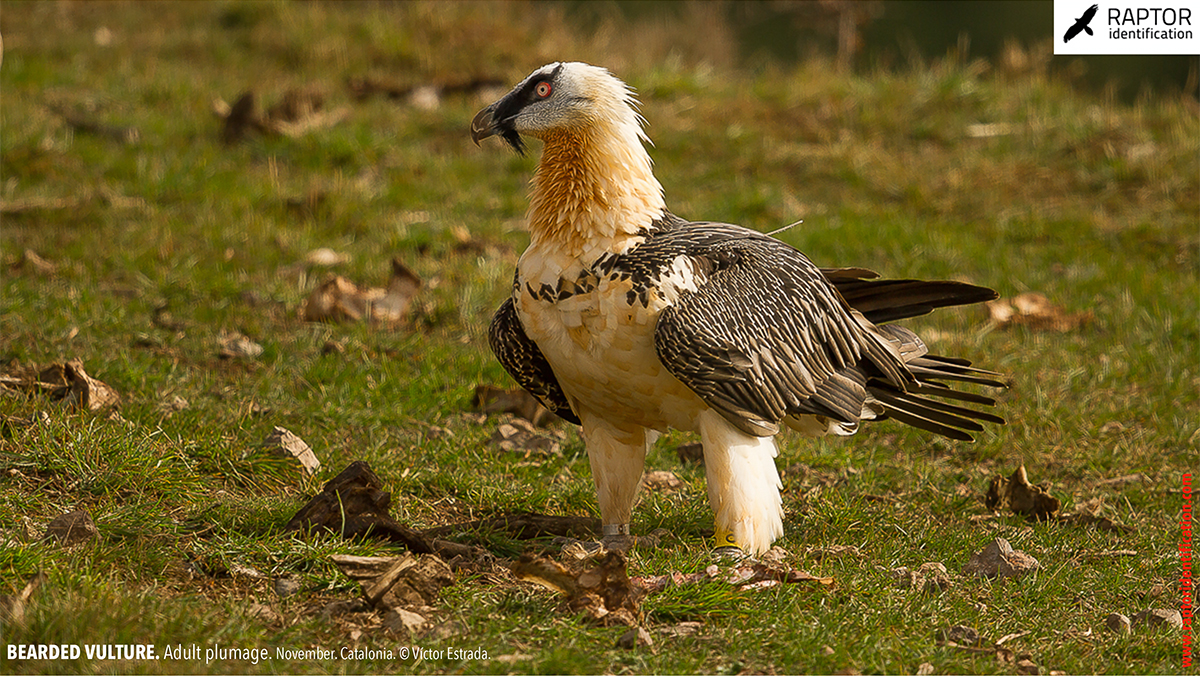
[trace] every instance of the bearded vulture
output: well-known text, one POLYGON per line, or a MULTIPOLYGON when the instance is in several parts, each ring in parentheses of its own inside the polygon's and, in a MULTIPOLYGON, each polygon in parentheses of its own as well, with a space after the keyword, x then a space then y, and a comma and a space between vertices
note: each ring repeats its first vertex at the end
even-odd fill
POLYGON ((649 445, 668 427, 700 433, 718 551, 760 554, 784 533, 774 438, 783 425, 807 435, 854 434, 862 420, 891 419, 954 439, 970 440, 982 421, 1002 424, 1004 419, 963 405, 994 405, 992 398, 950 388, 945 380, 1003 387, 994 373, 971 368, 966 360, 934 356, 911 330, 881 323, 925 314, 934 308, 980 302, 998 297, 992 290, 957 282, 902 280, 871 281, 878 275, 860 268, 818 269, 804 254, 769 236, 736 225, 688 221, 669 212, 644 143, 648 141, 632 90, 602 67, 564 62, 542 66, 473 118, 470 132, 475 143, 496 134, 522 154, 523 135, 541 139, 544 147, 532 183, 528 221, 531 243, 519 260, 510 298, 499 308, 489 329, 489 343, 504 368, 551 411, 580 426, 597 492, 605 544, 629 542, 631 515, 649 445))

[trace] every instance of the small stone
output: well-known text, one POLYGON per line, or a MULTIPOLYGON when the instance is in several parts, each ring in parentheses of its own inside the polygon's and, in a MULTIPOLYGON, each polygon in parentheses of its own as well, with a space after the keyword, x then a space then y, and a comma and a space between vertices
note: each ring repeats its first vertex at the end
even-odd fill
POLYGON ((1132 623, 1135 627, 1145 625, 1154 628, 1169 628, 1178 630, 1183 628, 1182 616, 1180 611, 1173 609, 1150 609, 1145 611, 1140 612, 1133 616, 1132 623))
POLYGON ((1119 634, 1129 634, 1131 631, 1131 622, 1129 617, 1120 613, 1111 613, 1106 617, 1105 622, 1107 628, 1112 631, 1119 634))
POLYGON ((922 662, 918 667, 916 671, 917 676, 930 676, 935 673, 935 669, 933 665, 927 662, 922 662))
POLYGON ((1036 675, 1040 674, 1040 668, 1034 662, 1029 659, 1022 659, 1017 661, 1016 665, 1018 674, 1036 675))
POLYGON ((322 247, 309 252, 305 258, 306 262, 314 266, 329 267, 335 266, 349 261, 351 256, 338 252, 330 248, 322 247))
POLYGON ((77 510, 59 516, 52 520, 48 526, 45 538, 57 540, 62 546, 70 546, 87 541, 97 536, 98 531, 89 513, 84 510, 77 510))
POLYGON ((279 577, 274 580, 273 585, 276 594, 282 598, 286 598, 293 595, 299 591, 301 587, 301 583, 299 579, 291 576, 279 577))
POLYGON ((428 625, 428 621, 424 616, 403 608, 392 608, 386 615, 384 621, 384 627, 398 634, 410 634, 420 630, 428 625))

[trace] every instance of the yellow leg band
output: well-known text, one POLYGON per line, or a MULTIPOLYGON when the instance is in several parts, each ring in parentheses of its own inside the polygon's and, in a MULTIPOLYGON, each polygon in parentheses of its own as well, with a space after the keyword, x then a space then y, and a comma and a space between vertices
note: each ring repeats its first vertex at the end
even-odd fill
POLYGON ((731 547, 741 549, 732 532, 723 529, 718 526, 714 538, 714 547, 718 549, 731 547))

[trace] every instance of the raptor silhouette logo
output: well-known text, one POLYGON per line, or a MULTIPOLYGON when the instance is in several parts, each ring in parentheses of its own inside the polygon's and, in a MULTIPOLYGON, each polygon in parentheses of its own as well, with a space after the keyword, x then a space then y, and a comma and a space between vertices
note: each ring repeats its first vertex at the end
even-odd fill
POLYGON ((1092 4, 1075 22, 1067 31, 1064 36, 1064 43, 1069 42, 1081 32, 1085 32, 1089 35, 1094 35, 1093 30, 1088 26, 1098 12, 1098 4, 1092 4))

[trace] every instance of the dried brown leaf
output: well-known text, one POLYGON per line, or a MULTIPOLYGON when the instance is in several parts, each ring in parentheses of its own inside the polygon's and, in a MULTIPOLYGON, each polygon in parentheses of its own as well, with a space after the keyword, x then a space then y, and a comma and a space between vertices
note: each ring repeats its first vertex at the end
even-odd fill
POLYGON ((306 321, 339 322, 369 319, 382 322, 397 323, 406 318, 411 302, 421 285, 420 278, 397 259, 392 259, 392 274, 387 288, 361 287, 341 276, 331 276, 311 293, 304 304, 303 316, 306 321))
POLYGON ((1025 467, 1021 465, 1010 477, 994 477, 990 483, 984 501, 988 509, 994 511, 1009 509, 1013 512, 1034 520, 1042 520, 1053 517, 1061 508, 1061 502, 1046 491, 1042 486, 1032 485, 1029 481, 1025 467))
POLYGON ((1023 325, 1038 330, 1048 330, 1062 332, 1072 331, 1089 324, 1095 319, 1091 311, 1069 313, 1060 306, 1053 304, 1045 295, 1038 293, 1024 293, 1014 297, 999 299, 987 302, 992 321, 996 326, 1023 325))
POLYGON ((532 394, 521 388, 501 388, 489 385, 477 385, 471 405, 474 409, 486 414, 509 413, 521 417, 536 426, 544 426, 559 418, 541 404, 532 394))
POLYGON ((1041 565, 1033 557, 1023 552, 1013 549, 1009 543, 1004 538, 996 538, 982 549, 974 553, 963 569, 963 575, 976 575, 991 578, 1002 578, 1018 577, 1038 569, 1041 565))
POLYGON ((566 607, 583 615, 588 621, 605 626, 625 625, 636 626, 640 619, 640 600, 645 592, 628 577, 624 555, 615 551, 607 551, 598 558, 579 562, 575 568, 568 568, 546 557, 524 554, 510 569, 515 577, 542 585, 564 594, 566 607))
POLYGON ((281 455, 294 458, 298 461, 305 472, 310 476, 314 475, 320 468, 321 464, 310 446, 299 437, 285 428, 276 426, 271 433, 264 440, 262 445, 281 455))

